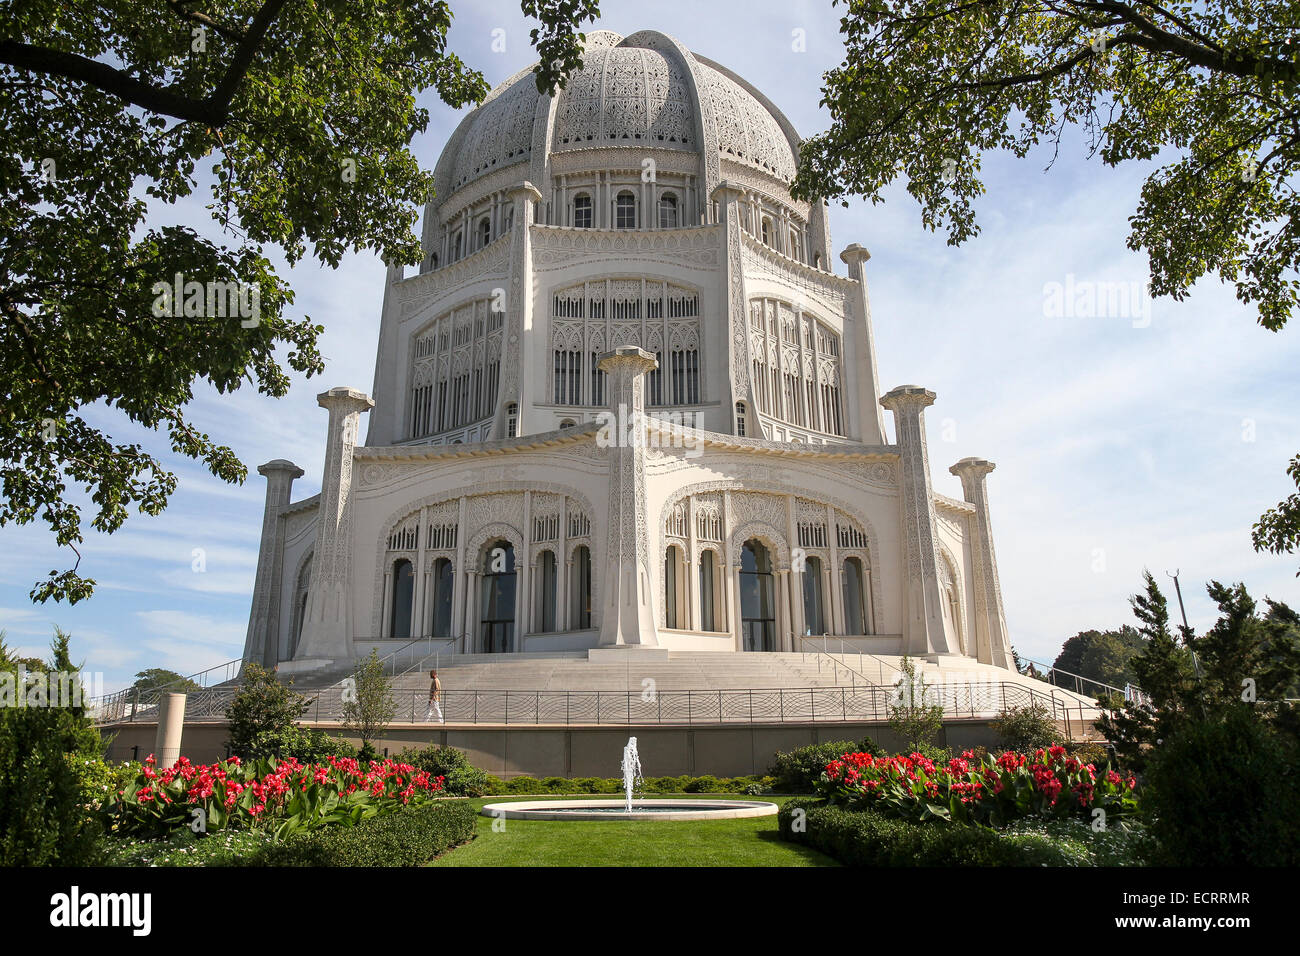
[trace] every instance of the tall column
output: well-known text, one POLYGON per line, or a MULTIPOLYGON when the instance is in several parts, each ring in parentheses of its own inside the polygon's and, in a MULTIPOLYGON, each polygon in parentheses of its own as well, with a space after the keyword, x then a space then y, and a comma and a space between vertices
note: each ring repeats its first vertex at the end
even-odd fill
POLYGON ((353 549, 350 500, 354 452, 357 442, 360 415, 374 406, 374 401, 362 392, 340 386, 318 395, 318 403, 329 412, 328 436, 318 511, 317 533, 313 555, 307 611, 293 670, 307 670, 333 662, 349 660, 353 656, 351 610, 348 597, 352 582, 351 556, 353 549))
POLYGON ((880 392, 870 304, 864 266, 870 255, 867 249, 854 242, 841 253, 841 259, 848 267, 850 279, 857 283, 857 289, 851 291, 846 300, 847 317, 853 324, 852 336, 846 335, 853 347, 852 365, 845 376, 856 381, 856 401, 849 405, 852 423, 864 444, 885 444, 883 413, 877 402, 880 392))
POLYGON ((254 661, 272 669, 279 660, 281 586, 283 574, 283 531, 278 517, 290 502, 293 481, 303 475, 303 471, 291 462, 283 459, 276 459, 258 467, 257 471, 267 479, 262 532, 258 557, 253 600, 243 657, 243 661, 254 661))
POLYGON ((525 400, 531 386, 532 369, 527 361, 531 356, 527 341, 532 335, 532 286, 531 227, 541 194, 531 183, 524 182, 509 191, 514 218, 509 256, 511 278, 505 299, 505 339, 503 346, 501 381, 492 432, 492 437, 505 438, 507 427, 507 407, 512 402, 518 405, 516 435, 522 435, 537 430, 528 410, 532 403, 525 400))
POLYGON ((959 653, 955 634, 949 634, 944 620, 938 571, 936 531, 923 410, 935 401, 935 392, 911 385, 896 387, 879 400, 881 405, 893 412, 901 465, 903 538, 906 563, 906 617, 904 623, 904 648, 912 655, 938 655, 959 653))
POLYGON ((974 530, 971 552, 974 558, 974 573, 976 652, 979 661, 1010 669, 1014 666, 1006 623, 991 529, 990 514, 985 477, 996 467, 991 461, 968 456, 951 466, 949 471, 961 479, 964 499, 975 507, 974 530))
POLYGON ((656 358, 647 351, 635 346, 618 348, 599 357, 598 368, 606 373, 608 410, 601 415, 607 421, 598 437, 609 449, 609 497, 605 565, 606 583, 601 620, 600 644, 658 646, 653 606, 654 574, 648 552, 645 468, 645 374, 657 366, 656 358))

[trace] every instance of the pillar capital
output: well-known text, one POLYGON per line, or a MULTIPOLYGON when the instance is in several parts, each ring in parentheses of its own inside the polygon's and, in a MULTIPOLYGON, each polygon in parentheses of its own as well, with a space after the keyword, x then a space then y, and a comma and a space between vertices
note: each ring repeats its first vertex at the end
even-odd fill
POLYGON ((902 412, 913 408, 922 409, 935 403, 936 393, 922 387, 914 385, 903 385, 893 389, 880 398, 880 404, 897 415, 902 412))
POLYGON ((851 268, 856 265, 863 264, 871 258, 870 252, 864 247, 857 243, 852 243, 843 250, 840 255, 841 260, 851 268))
POLYGON ((257 467, 258 473, 269 479, 275 476, 287 475, 292 480, 299 478, 304 475, 304 471, 292 462, 284 459, 275 459, 257 467))
POLYGON ((539 190, 530 181, 523 181, 511 187, 507 190, 507 194, 513 199, 517 199, 522 198, 536 203, 541 201, 543 197, 539 190))
POLYGON ((602 354, 598 358, 598 368, 603 371, 610 372, 625 369, 630 369, 635 373, 643 373, 651 371, 659 365, 653 353, 637 346, 623 346, 602 354))
POLYGON ((332 412, 336 410, 346 411, 367 411, 375 405, 375 401, 362 391, 348 387, 334 387, 322 393, 317 396, 318 405, 332 412))
POLYGON ((997 467, 994 463, 978 457, 968 457, 958 461, 949 468, 950 473, 962 479, 964 488, 968 480, 974 482, 980 482, 997 467))

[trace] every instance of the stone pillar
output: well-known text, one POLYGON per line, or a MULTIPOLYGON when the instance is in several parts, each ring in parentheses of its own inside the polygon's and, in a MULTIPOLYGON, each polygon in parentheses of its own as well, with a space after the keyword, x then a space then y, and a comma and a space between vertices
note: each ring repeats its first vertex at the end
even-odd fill
POLYGON ((173 766, 180 757, 183 733, 186 695, 182 693, 166 693, 161 695, 159 702, 158 720, 154 752, 156 760, 156 765, 159 770, 173 766))
POLYGON ((256 662, 273 669, 279 659, 280 615, 284 536, 279 517, 290 502, 293 481, 303 475, 303 471, 290 461, 277 459, 257 467, 258 473, 267 478, 266 495, 253 598, 243 660, 256 662))
POLYGON ((903 540, 906 563, 906 616, 904 622, 904 649, 913 656, 925 655, 931 657, 958 653, 957 635, 949 633, 944 619, 938 573, 936 527, 930 478, 924 418, 924 409, 935 402, 935 392, 909 385, 895 388, 880 399, 880 403, 894 414, 901 468, 903 540))
POLYGON ((597 438, 609 448, 609 496, 604 590, 599 643, 603 645, 658 646, 654 613, 654 570, 648 554, 645 467, 645 434, 644 411, 645 374, 658 365, 652 354, 638 347, 622 347, 601 356, 597 367, 606 373, 608 410, 601 415, 606 421, 597 438))
POLYGON ((868 250, 854 242, 841 253, 841 259, 848 267, 850 279, 857 283, 857 288, 849 293, 846 300, 847 314, 846 321, 852 323, 852 331, 846 330, 846 339, 851 338, 853 349, 852 367, 846 369, 846 379, 855 382, 856 400, 851 404, 854 422, 864 444, 886 444, 882 409, 877 402, 880 391, 870 305, 864 265, 870 257, 868 250))
POLYGON ((527 416, 531 403, 524 399, 529 393, 531 368, 528 360, 532 354, 527 342, 533 334, 532 297, 533 280, 531 246, 531 226, 534 221, 536 204, 542 199, 540 192, 531 183, 525 182, 508 190, 514 217, 509 255, 510 283, 504 298, 505 314, 501 380, 491 435, 495 438, 504 438, 507 434, 508 407, 512 402, 518 405, 516 435, 524 435, 537 430, 536 422, 527 416))
POLYGON ((996 558, 992 537, 986 478, 995 467, 993 463, 980 458, 968 457, 951 466, 949 471, 961 479, 964 499, 974 507, 976 513, 972 522, 973 538, 971 544, 975 600, 976 657, 982 662, 1009 669, 1014 668, 1000 587, 996 558))
POLYGON ((353 549, 350 502, 354 452, 357 442, 360 415, 374 406, 373 400, 362 392, 340 386, 320 394, 317 402, 329 412, 328 436, 318 513, 317 534, 313 553, 307 612, 293 667, 281 668, 290 672, 313 669, 333 662, 350 660, 353 655, 351 611, 349 597, 352 584, 351 556, 353 549))

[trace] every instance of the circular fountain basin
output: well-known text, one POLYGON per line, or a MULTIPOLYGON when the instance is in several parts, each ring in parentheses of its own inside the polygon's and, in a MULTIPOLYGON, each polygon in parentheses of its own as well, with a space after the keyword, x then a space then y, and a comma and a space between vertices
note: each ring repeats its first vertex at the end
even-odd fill
POLYGON ((485 805, 480 811, 481 815, 510 819, 549 820, 695 820, 771 816, 779 812, 776 804, 761 801, 644 799, 633 801, 631 813, 626 810, 626 800, 549 800, 504 802, 485 805))

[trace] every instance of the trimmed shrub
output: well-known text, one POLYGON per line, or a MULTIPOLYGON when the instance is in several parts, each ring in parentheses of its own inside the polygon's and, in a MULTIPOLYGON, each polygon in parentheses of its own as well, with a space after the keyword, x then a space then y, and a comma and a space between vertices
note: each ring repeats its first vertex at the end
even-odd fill
POLYGON ((268 731, 260 735, 257 742, 257 749, 271 761, 295 759, 303 763, 325 763, 329 757, 354 758, 357 753, 356 748, 342 738, 332 736, 318 729, 309 729, 294 724, 284 728, 268 731))
POLYGON ((1055 723, 1042 705, 1036 702, 1028 706, 1004 709, 989 725, 1006 748, 1019 752, 1032 752, 1052 745, 1059 734, 1055 723))
POLYGON ((1236 706, 1213 720, 1190 720, 1151 754, 1143 784, 1142 811, 1155 844, 1150 851, 1153 864, 1180 867, 1225 866, 1296 866, 1300 861, 1300 760, 1291 741, 1269 728, 1249 706, 1236 706))
MULTIPOLYGON (((68 634, 56 630, 48 666, 12 655, 4 645, 0 631, 0 692, 9 699, 0 708, 0 866, 93 866, 98 860, 100 826, 86 808, 90 798, 79 761, 97 761, 102 753, 102 740, 81 707, 63 699, 55 675, 78 674, 68 655, 68 634), (45 703, 34 703, 38 692, 45 703), (20 698, 27 702, 17 707, 20 698)), ((70 679, 63 686, 71 690, 70 679)))
POLYGON ((848 753, 864 752, 883 757, 886 753, 869 738, 865 738, 859 743, 845 740, 825 742, 795 749, 788 753, 778 751, 768 772, 775 780, 772 788, 778 792, 808 794, 815 792, 816 786, 828 763, 848 753))
POLYGON ((227 746, 229 752, 247 761, 273 757, 275 753, 267 747, 269 742, 281 742, 296 729, 296 721, 309 709, 312 700, 290 689, 292 682, 281 683, 276 674, 253 662, 246 662, 242 672, 240 689, 227 708, 226 717, 229 723, 227 746))
POLYGON ((476 810, 469 802, 457 800, 442 800, 366 820, 352 828, 330 828, 309 832, 263 848, 241 861, 240 865, 284 867, 355 867, 420 866, 447 850, 470 840, 476 829, 476 810))
POLYGON ((847 865, 869 867, 956 866, 1069 866, 1073 861, 1046 836, 1038 834, 1001 834, 983 827, 954 824, 919 823, 890 817, 868 810, 852 811, 808 799, 786 801, 778 813, 779 833, 783 839, 810 846, 847 865))
POLYGON ((463 752, 453 747, 432 745, 423 749, 410 748, 403 750, 398 756, 399 761, 409 764, 434 776, 442 776, 444 780, 444 791, 449 795, 455 796, 478 797, 495 791, 489 790, 489 780, 493 779, 483 771, 473 766, 463 752))

